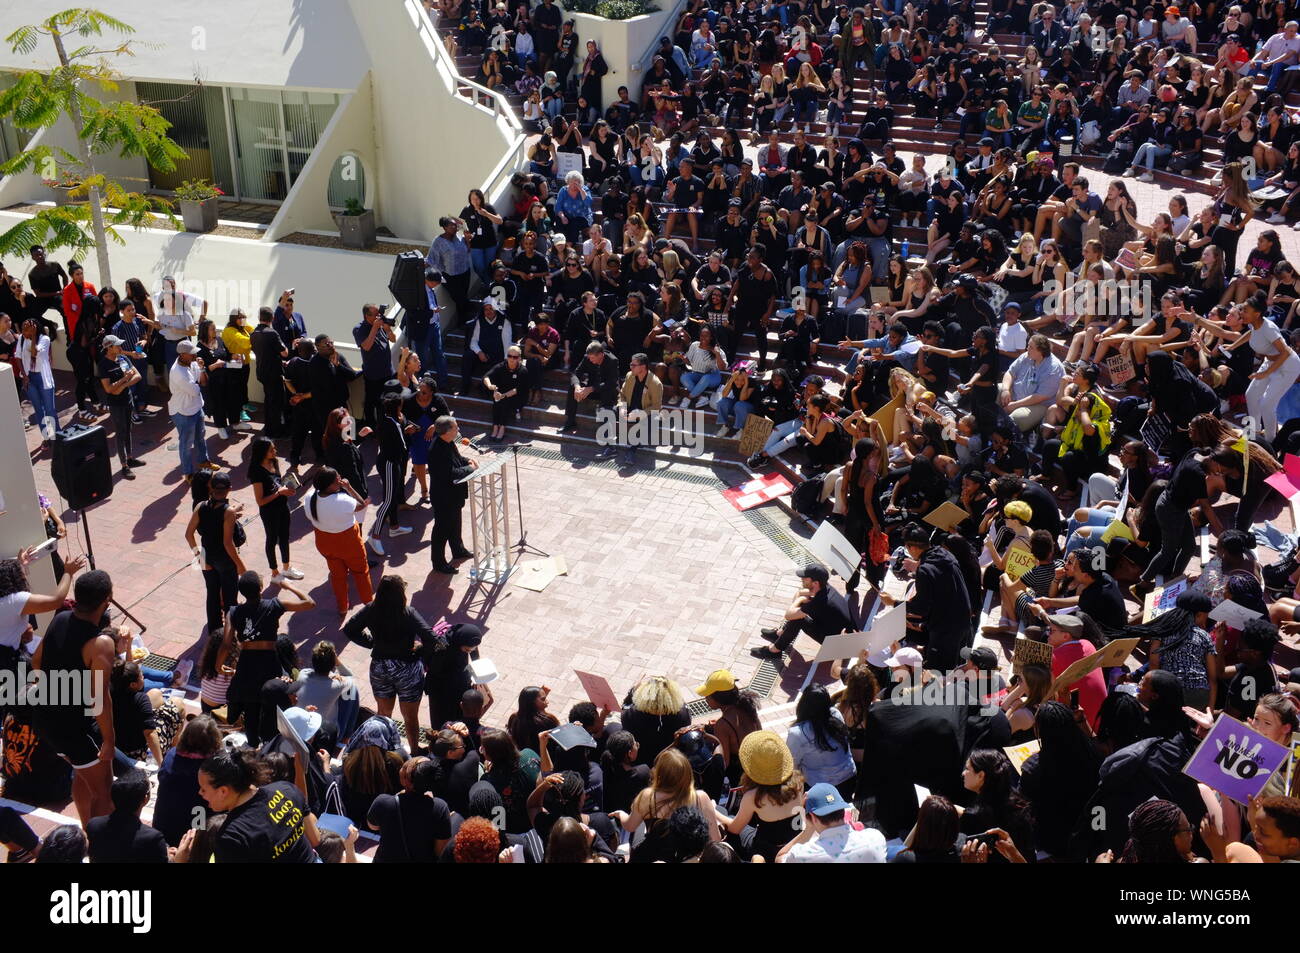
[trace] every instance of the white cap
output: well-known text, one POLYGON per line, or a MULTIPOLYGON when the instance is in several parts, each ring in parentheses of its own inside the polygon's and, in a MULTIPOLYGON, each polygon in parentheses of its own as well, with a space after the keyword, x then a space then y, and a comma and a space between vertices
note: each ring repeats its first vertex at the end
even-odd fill
POLYGON ((911 647, 903 647, 891 657, 885 660, 885 667, 896 668, 903 666, 912 667, 920 667, 923 662, 923 657, 919 651, 911 647))

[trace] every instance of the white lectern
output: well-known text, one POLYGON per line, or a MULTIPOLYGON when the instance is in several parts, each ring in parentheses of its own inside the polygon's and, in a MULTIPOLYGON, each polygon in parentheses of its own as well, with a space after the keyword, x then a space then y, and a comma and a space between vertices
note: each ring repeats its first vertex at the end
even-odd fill
POLYGON ((470 578, 480 583, 500 584, 505 582, 512 570, 508 494, 508 483, 505 477, 504 467, 509 458, 506 454, 497 454, 490 458, 478 458, 478 467, 467 477, 460 481, 468 485, 473 558, 469 574, 470 578))

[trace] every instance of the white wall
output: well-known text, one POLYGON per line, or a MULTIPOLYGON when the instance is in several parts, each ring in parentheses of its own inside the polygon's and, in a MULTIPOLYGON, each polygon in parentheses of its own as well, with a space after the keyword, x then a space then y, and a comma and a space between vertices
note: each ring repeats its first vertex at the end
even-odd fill
MULTIPOLYGON (((24 430, 24 417, 13 381, 14 370, 8 363, 0 364, 0 492, 3 496, 3 511, 0 515, 0 558, 13 558, 24 548, 42 543, 46 538, 43 519, 38 506, 38 497, 24 430)), ((56 585, 50 559, 46 556, 30 565, 27 573, 32 592, 53 593, 56 585)), ((47 613, 37 617, 39 629, 43 632, 52 615, 47 613)))
POLYGON ((378 192, 376 178, 378 154, 374 137, 371 81, 368 75, 357 91, 344 97, 322 134, 320 141, 295 181, 294 186, 262 238, 266 241, 275 241, 284 236, 303 229, 334 231, 337 227, 328 205, 328 189, 334 164, 344 154, 352 153, 359 157, 364 168, 367 193, 364 200, 371 203, 378 192))
POLYGON ((458 213, 465 205, 469 189, 482 187, 499 161, 522 140, 489 107, 476 105, 452 93, 460 80, 427 45, 441 42, 428 32, 431 28, 417 0, 351 0, 358 26, 358 39, 369 51, 372 63, 374 135, 377 155, 377 220, 397 235, 408 238, 434 237, 439 216, 458 213))
POLYGON ((671 33, 684 0, 673 2, 661 0, 662 10, 625 20, 610 20, 590 14, 566 11, 564 17, 573 19, 580 42, 574 69, 575 74, 579 74, 586 55, 586 41, 595 39, 610 71, 602 79, 602 110, 617 99, 617 87, 626 85, 633 100, 639 100, 644 72, 639 67, 650 51, 657 46, 660 38, 671 33))

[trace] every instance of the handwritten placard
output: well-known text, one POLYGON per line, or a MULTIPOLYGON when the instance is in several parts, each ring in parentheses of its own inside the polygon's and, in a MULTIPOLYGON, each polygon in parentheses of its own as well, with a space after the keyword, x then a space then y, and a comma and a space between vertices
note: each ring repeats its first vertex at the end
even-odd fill
POLYGON ((1004 572, 1012 579, 1018 580, 1029 571, 1038 565, 1038 561, 1028 549, 1014 543, 1006 552, 1004 572))
POLYGON ((1120 353, 1107 358, 1105 363, 1109 373, 1112 385, 1117 386, 1124 384, 1133 379, 1137 375, 1134 363, 1130 355, 1120 353))
POLYGON ((1246 623, 1252 619, 1261 618, 1262 614, 1256 610, 1248 608, 1232 601, 1226 599, 1210 612, 1209 618, 1216 622, 1222 622, 1230 628, 1240 630, 1244 629, 1246 623))
POLYGON ((1022 773, 1024 763, 1033 755, 1039 752, 1042 744, 1037 738, 1023 744, 1002 748, 1005 752, 1018 774, 1022 773))
POLYGON ((739 452, 741 456, 747 458, 760 451, 764 447, 770 436, 774 427, 773 420, 752 413, 746 420, 739 439, 739 452))
POLYGON ((861 561, 861 555, 850 541, 834 526, 827 520, 819 525, 812 538, 805 544, 805 548, 822 563, 846 580, 853 575, 861 561))
POLYGON ((1260 793, 1274 773, 1288 755, 1288 749, 1225 714, 1220 716, 1184 768, 1184 773, 1233 800, 1244 805, 1260 793))
POLYGON ((620 710, 622 706, 607 680, 602 676, 596 674, 575 670, 575 674, 579 680, 589 700, 600 709, 604 709, 612 712, 620 710))
POLYGON ((1015 640, 1012 661, 1012 670, 1014 674, 1022 674, 1025 665, 1038 665, 1050 670, 1053 651, 1052 646, 1046 642, 1041 642, 1019 636, 1015 640))

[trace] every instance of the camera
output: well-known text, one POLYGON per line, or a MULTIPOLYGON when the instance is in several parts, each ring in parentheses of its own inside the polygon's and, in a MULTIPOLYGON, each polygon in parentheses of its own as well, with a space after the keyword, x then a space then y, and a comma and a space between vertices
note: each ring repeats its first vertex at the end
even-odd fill
POLYGON ((381 321, 387 325, 392 325, 395 323, 395 319, 387 315, 388 304, 383 304, 379 306, 379 317, 381 321))

